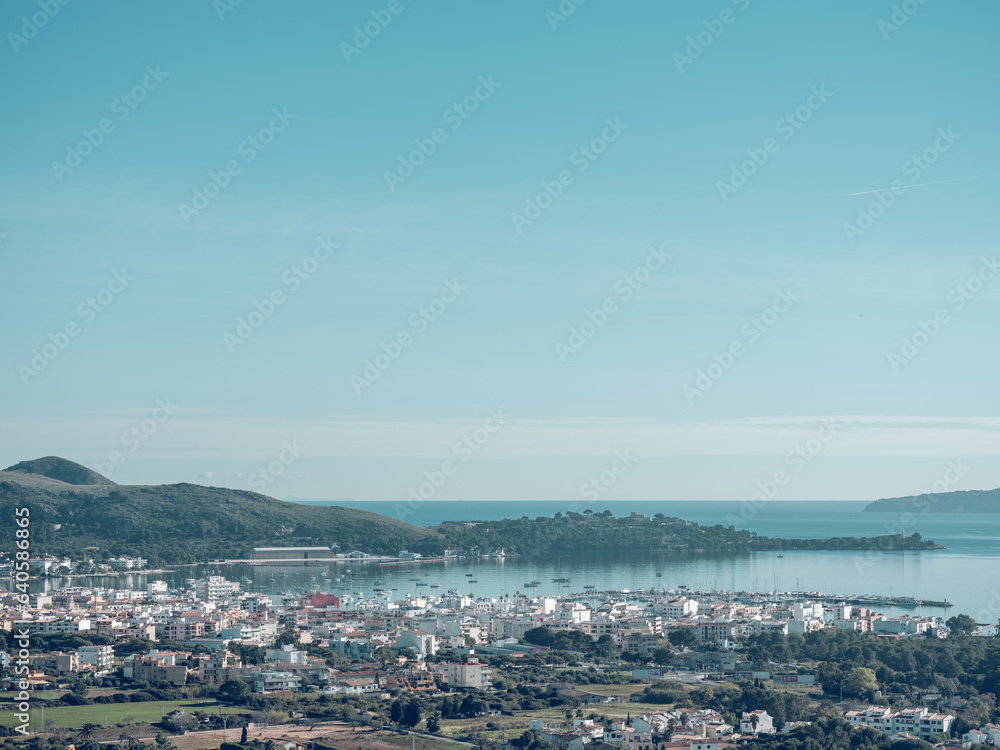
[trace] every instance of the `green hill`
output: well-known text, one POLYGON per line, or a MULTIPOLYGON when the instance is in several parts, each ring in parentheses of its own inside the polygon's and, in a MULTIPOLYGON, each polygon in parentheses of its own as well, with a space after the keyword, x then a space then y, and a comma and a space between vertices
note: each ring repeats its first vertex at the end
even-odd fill
POLYGON ((892 498, 879 499, 864 508, 864 512, 925 513, 1000 513, 1000 489, 977 491, 961 491, 892 498))
MULTIPOLYGON (((357 549, 374 554, 395 554, 404 549, 426 554, 441 554, 445 548, 486 551, 496 549, 525 556, 559 553, 607 553, 652 552, 682 555, 735 554, 769 550, 916 550, 940 548, 918 535, 823 539, 772 539, 732 526, 702 526, 659 514, 650 518, 638 514, 617 518, 608 511, 598 514, 558 513, 554 518, 518 519, 473 523, 444 523, 434 528, 417 527, 389 517, 350 508, 290 503, 249 491, 189 484, 147 486, 117 485, 73 462, 54 457, 24 462, 0 473, 0 512, 12 521, 16 507, 30 508, 32 555, 68 555, 76 560, 138 554, 154 564, 196 562, 228 558, 244 558, 254 546, 327 546, 338 543, 343 550, 357 549)), ((6 550, 14 548, 15 523, 5 523, 0 532, 6 550)))
MULTIPOLYGON (((424 553, 441 553, 445 546, 443 537, 437 532, 373 513, 348 508, 297 505, 249 491, 185 484, 148 486, 115 484, 72 461, 51 457, 18 464, 0 473, 0 513, 12 520, 15 508, 25 506, 31 510, 32 555, 68 555, 80 560, 86 547, 99 547, 86 556, 101 558, 120 555, 141 555, 155 564, 244 557, 253 546, 326 546, 336 543, 346 550, 358 548, 376 554, 397 554, 402 548, 424 553)), ((13 549, 15 523, 4 523, 0 534, 5 549, 13 549)))
POLYGON ((29 475, 41 476, 74 485, 115 485, 116 483, 96 472, 74 462, 55 456, 48 456, 42 458, 21 462, 7 469, 6 472, 18 472, 29 475))

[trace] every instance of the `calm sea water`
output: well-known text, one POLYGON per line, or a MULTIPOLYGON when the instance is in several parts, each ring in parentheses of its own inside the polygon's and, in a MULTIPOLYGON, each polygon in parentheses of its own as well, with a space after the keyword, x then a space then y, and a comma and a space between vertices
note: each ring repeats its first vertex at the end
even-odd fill
MULTIPOLYGON (((733 558, 662 559, 653 555, 610 559, 583 555, 531 562, 510 558, 501 565, 493 561, 453 564, 458 575, 448 575, 440 582, 449 588, 465 579, 463 565, 474 565, 479 594, 500 595, 523 590, 523 582, 538 580, 543 584, 526 592, 555 593, 564 588, 550 580, 555 577, 572 577, 572 589, 578 591, 591 584, 601 590, 688 586, 695 589, 821 591, 825 593, 893 595, 952 602, 952 609, 924 609, 925 613, 950 616, 963 611, 985 623, 1000 620, 1000 514, 957 514, 917 513, 905 520, 896 513, 863 513, 866 502, 770 502, 751 513, 738 502, 649 502, 596 504, 590 508, 597 513, 609 509, 616 517, 635 512, 651 515, 661 513, 705 525, 734 524, 762 535, 785 538, 861 537, 899 533, 903 519, 907 536, 915 532, 945 546, 945 550, 887 553, 809 551, 777 553, 754 553, 733 558)), ((565 502, 509 502, 501 503, 428 501, 405 518, 407 522, 430 527, 446 520, 465 521, 547 516, 567 510, 565 502)), ((341 505, 393 516, 400 506, 390 502, 315 501, 310 504, 341 505)), ((886 610, 890 615, 914 610, 886 610)), ((406 589, 416 593, 412 581, 406 589)))
MULTIPOLYGON (((921 514, 909 518, 906 535, 916 532, 947 547, 943 550, 888 553, 808 551, 751 553, 733 557, 678 558, 646 553, 622 555, 559 555, 543 558, 474 559, 407 564, 351 563, 306 567, 203 565, 152 578, 166 579, 173 585, 183 585, 184 579, 218 573, 243 582, 244 588, 271 592, 314 589, 343 595, 372 597, 380 587, 393 599, 457 590, 471 595, 499 597, 524 593, 534 596, 584 591, 587 585, 598 591, 689 587, 696 590, 779 591, 819 591, 827 594, 908 596, 954 603, 952 608, 901 609, 877 607, 888 615, 915 613, 947 617, 964 611, 985 624, 1000 621, 1000 514, 921 514), (571 584, 556 582, 554 578, 571 578, 571 584), (523 585, 538 580, 537 588, 523 585)), ((898 532, 898 513, 862 513, 865 502, 772 502, 747 517, 741 526, 762 535, 787 538, 817 538, 841 536, 871 536, 898 532)), ((429 527, 445 520, 496 520, 504 518, 551 516, 566 509, 565 503, 551 502, 428 502, 404 520, 429 527)), ((671 502, 667 503, 610 503, 591 508, 597 513, 609 508, 617 517, 633 511, 652 515, 659 512, 707 525, 732 523, 741 513, 740 503, 671 502)), ((144 586, 149 576, 133 576, 71 581, 73 585, 144 586)), ((337 501, 317 504, 343 505, 392 516, 395 503, 337 501)), ((60 579, 37 582, 46 588, 71 583, 60 579)))

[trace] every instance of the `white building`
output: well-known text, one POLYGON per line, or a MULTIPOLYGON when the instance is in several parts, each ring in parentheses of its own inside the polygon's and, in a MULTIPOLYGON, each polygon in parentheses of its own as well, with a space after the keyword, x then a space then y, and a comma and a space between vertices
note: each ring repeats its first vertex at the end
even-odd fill
POLYGON ((102 645, 98 646, 88 646, 77 648, 78 663, 82 665, 90 665, 98 672, 109 671, 113 665, 114 651, 112 646, 108 645, 102 645))
POLYGON ((669 602, 658 602, 651 607, 655 612, 671 619, 679 619, 686 616, 692 616, 697 614, 699 605, 697 601, 682 597, 669 602))
POLYGON ((476 657, 469 657, 468 661, 463 663, 451 663, 432 665, 434 669, 448 685, 462 687, 488 688, 491 684, 490 678, 491 670, 487 665, 481 664, 476 657))
POLYGON ((237 582, 231 582, 221 576, 211 576, 203 583, 203 598, 207 601, 215 601, 232 597, 238 595, 241 585, 237 582))
POLYGON ((764 710, 757 710, 752 712, 743 713, 740 722, 740 733, 757 735, 760 734, 772 734, 776 731, 773 725, 773 718, 764 710))
POLYGON ((276 671, 251 671, 249 682, 255 692, 297 690, 301 684, 300 678, 290 672, 276 671))
POLYGON ((928 741, 938 734, 949 732, 954 719, 953 715, 932 713, 925 707, 904 709, 896 713, 885 707, 871 706, 864 710, 848 711, 845 715, 845 719, 854 726, 868 726, 889 734, 908 733, 928 741))
POLYGON ((155 580, 157 581, 152 581, 147 584, 147 592, 148 596, 153 597, 160 595, 166 595, 168 592, 168 586, 166 582, 161 580, 155 580))
POLYGON ((407 630, 396 636, 394 645, 396 649, 409 648, 413 649, 418 655, 423 656, 433 655, 437 653, 437 644, 435 636, 428 633, 422 630, 407 630))
POLYGON ((307 652, 295 649, 291 644, 287 644, 277 649, 271 648, 267 648, 265 652, 265 662, 270 663, 299 664, 303 664, 307 663, 307 652))

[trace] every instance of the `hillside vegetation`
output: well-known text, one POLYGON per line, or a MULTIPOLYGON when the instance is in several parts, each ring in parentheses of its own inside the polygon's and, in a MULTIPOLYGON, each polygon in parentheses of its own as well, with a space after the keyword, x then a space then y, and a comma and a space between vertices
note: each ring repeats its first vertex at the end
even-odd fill
MULTIPOLYGON (((123 555, 139 555, 156 564, 245 558, 254 546, 339 546, 344 551, 356 549, 375 554, 395 555, 405 549, 427 555, 441 555, 446 548, 484 552, 502 549, 510 554, 654 552, 672 554, 734 554, 767 550, 919 550, 939 547, 919 536, 817 539, 777 539, 729 526, 702 526, 659 514, 651 518, 639 515, 616 518, 609 511, 559 514, 552 518, 520 519, 473 523, 446 523, 434 528, 418 527, 389 517, 350 508, 289 503, 248 491, 188 484, 148 486, 96 482, 91 471, 64 459, 50 457, 20 464, 0 473, 0 512, 12 519, 16 508, 27 506, 31 513, 32 554, 101 559, 123 555)), ((15 523, 6 523, 0 533, 6 549, 13 549, 15 523)))
MULTIPOLYGON (((188 484, 149 486, 102 484, 73 484, 30 472, 31 465, 56 475, 77 477, 90 470, 60 458, 38 462, 25 462, 0 473, 0 513, 11 519, 16 507, 27 506, 31 512, 32 553, 84 557, 84 547, 99 547, 85 556, 100 559, 120 555, 141 555, 155 564, 193 562, 221 558, 242 558, 253 546, 327 546, 337 542, 345 550, 358 548, 376 554, 397 554, 402 548, 428 553, 441 553, 445 542, 437 532, 373 513, 348 508, 296 505, 252 492, 188 484)), ((4 523, 0 532, 5 549, 13 549, 14 523, 4 523)))
POLYGON ((522 519, 471 523, 445 523, 435 528, 456 548, 500 549, 524 555, 546 552, 604 552, 653 551, 684 554, 718 554, 773 550, 863 550, 876 549, 885 551, 935 549, 939 546, 916 535, 904 538, 897 535, 861 538, 847 537, 824 539, 787 539, 758 536, 755 532, 720 525, 705 526, 658 514, 654 517, 636 516, 614 517, 608 510, 600 514, 559 513, 553 518, 522 519))
POLYGON ((936 493, 913 496, 880 499, 865 507, 864 512, 920 513, 924 512, 939 513, 1000 513, 1000 489, 977 491, 960 491, 944 493, 936 493))

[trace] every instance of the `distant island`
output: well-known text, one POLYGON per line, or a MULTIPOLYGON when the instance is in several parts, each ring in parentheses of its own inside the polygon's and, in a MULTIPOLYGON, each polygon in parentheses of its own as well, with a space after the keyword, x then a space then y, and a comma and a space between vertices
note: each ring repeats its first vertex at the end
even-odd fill
MULTIPOLYGON (((916 533, 909 537, 890 535, 864 538, 800 539, 767 538, 731 525, 704 526, 660 514, 650 517, 636 513, 616 518, 608 510, 558 513, 554 516, 483 522, 447 522, 430 529, 387 516, 339 506, 314 506, 285 502, 251 491, 187 484, 159 485, 119 485, 72 461, 52 456, 17 464, 0 473, 0 511, 12 518, 17 507, 30 508, 32 554, 100 559, 134 554, 155 565, 247 558, 252 547, 337 546, 342 550, 394 556, 405 550, 425 556, 506 554, 526 556, 571 553, 658 553, 682 555, 739 554, 756 551, 812 550, 866 550, 897 551, 941 549, 916 533)), ((13 550, 15 523, 0 526, 0 539, 13 550)), ((400 505, 400 518, 407 516, 405 503, 400 505)))
POLYGON ((894 498, 879 499, 864 508, 864 512, 923 513, 1000 513, 1000 489, 976 491, 960 491, 944 493, 936 493, 894 498))

